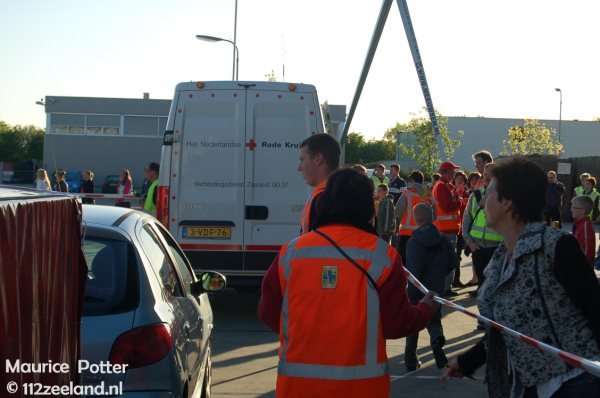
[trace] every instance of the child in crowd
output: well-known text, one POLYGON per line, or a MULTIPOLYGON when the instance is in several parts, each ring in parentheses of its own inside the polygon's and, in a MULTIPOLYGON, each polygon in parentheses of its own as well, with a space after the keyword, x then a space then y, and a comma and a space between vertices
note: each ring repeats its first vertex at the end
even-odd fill
POLYGON ((51 191, 51 186, 50 181, 48 177, 47 172, 45 169, 38 169, 37 171, 35 183, 36 185, 36 189, 41 190, 51 191))
MULTIPOLYGON (((94 193, 95 188, 93 178, 94 180, 94 174, 91 170, 86 170, 83 174, 83 179, 82 183, 80 187, 80 193, 94 193)), ((95 204, 95 200, 92 198, 82 198, 82 204, 95 204)))
POLYGON ((61 192, 69 192, 68 184, 65 182, 66 172, 62 170, 59 170, 55 172, 56 188, 55 190, 61 192))
POLYGON ((594 262, 596 243, 595 235, 592 224, 590 220, 589 215, 594 205, 592 199, 588 196, 575 196, 571 202, 571 211, 574 222, 572 231, 579 243, 589 263, 593 266, 594 262))
POLYGON ((394 212, 393 196, 389 192, 388 186, 384 184, 380 184, 377 188, 377 197, 376 230, 379 236, 384 240, 389 243, 393 234, 396 232, 396 222, 394 212))
MULTIPOLYGON (((443 292, 445 288, 445 279, 451 272, 459 266, 459 259, 449 238, 440 232, 433 222, 433 207, 426 203, 418 203, 413 210, 414 217, 418 228, 414 231, 406 246, 406 268, 429 289, 436 292, 443 292)), ((441 319, 441 308, 437 308, 427 328, 430 338, 430 343, 437 368, 443 368, 448 362, 443 348, 445 341, 441 319)), ((405 356, 405 364, 408 371, 414 371, 421 366, 417 353, 418 333, 406 337, 405 356)), ((417 303, 425 296, 410 283, 407 291, 410 303, 417 303)))

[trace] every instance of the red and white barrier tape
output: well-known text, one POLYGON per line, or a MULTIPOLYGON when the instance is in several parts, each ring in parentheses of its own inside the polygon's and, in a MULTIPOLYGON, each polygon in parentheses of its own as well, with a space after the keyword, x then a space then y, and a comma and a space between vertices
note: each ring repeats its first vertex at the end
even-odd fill
MULTIPOLYGON (((583 358, 565 351, 560 350, 554 347, 513 330, 489 319, 481 315, 472 312, 461 306, 434 295, 434 300, 439 303, 446 306, 457 310, 497 329, 504 333, 516 338, 525 343, 538 348, 547 353, 559 358, 572 366, 582 369, 600 378, 600 362, 583 358)), ((404 267, 405 273, 409 281, 425 295, 430 291, 404 267)))
POLYGON ((122 194, 111 194, 79 193, 69 193, 75 196, 84 198, 97 199, 118 199, 116 198, 125 199, 141 199, 140 197, 136 195, 122 194))

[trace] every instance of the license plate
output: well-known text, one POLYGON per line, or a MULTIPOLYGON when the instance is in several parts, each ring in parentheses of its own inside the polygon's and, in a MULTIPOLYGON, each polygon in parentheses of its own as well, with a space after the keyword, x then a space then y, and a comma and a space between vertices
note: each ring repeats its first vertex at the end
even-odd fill
POLYGON ((231 239, 231 227, 185 227, 183 230, 183 238, 190 238, 213 239, 222 239, 227 240, 231 239))

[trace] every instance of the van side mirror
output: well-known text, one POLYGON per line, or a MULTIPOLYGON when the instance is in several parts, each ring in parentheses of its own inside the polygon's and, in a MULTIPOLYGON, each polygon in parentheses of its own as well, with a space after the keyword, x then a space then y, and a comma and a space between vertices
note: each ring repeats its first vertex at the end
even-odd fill
POLYGON ((226 285, 226 277, 218 272, 211 271, 207 271, 200 275, 199 281, 195 282, 191 284, 191 291, 193 295, 197 296, 205 292, 217 292, 225 289, 226 285))

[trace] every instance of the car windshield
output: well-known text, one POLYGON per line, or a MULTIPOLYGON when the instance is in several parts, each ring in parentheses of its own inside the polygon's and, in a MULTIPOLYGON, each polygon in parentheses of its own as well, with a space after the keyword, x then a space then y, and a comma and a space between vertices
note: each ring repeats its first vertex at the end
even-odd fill
POLYGON ((128 311, 135 308, 139 297, 137 290, 137 283, 136 262, 132 247, 124 241, 86 236, 83 243, 83 249, 88 268, 88 273, 83 310, 83 315, 104 315, 128 311))

